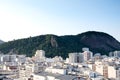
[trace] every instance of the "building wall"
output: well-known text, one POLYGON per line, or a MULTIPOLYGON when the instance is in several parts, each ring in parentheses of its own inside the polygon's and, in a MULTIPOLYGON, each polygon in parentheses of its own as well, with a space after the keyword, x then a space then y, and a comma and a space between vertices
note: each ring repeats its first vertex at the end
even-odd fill
POLYGON ((45 61, 45 51, 41 50, 37 50, 35 56, 35 61, 40 62, 41 62, 45 61))
POLYGON ((120 51, 114 51, 114 57, 120 57, 120 51))
POLYGON ((103 65, 103 76, 106 78, 108 78, 108 65, 103 65))
POLYGON ((51 76, 47 76, 47 80, 55 80, 55 77, 51 76))
POLYGON ((60 69, 50 68, 46 68, 46 70, 44 71, 53 73, 64 74, 65 75, 67 73, 65 69, 60 69))
POLYGON ((120 80, 120 67, 117 71, 116 77, 117 75, 117 80, 120 80))
POLYGON ((30 77, 34 71, 34 67, 33 64, 28 64, 30 65, 25 65, 25 73, 26 77, 30 77))
POLYGON ((90 51, 85 51, 83 52, 84 60, 85 61, 87 61, 93 57, 93 53, 90 51))
POLYGON ((46 77, 38 75, 33 74, 35 75, 33 75, 33 80, 46 80, 46 77))
POLYGON ((108 78, 115 78, 116 80, 116 75, 117 77, 116 72, 116 71, 114 67, 112 66, 108 66, 108 78))
POLYGON ((82 63, 84 61, 83 54, 81 53, 69 53, 69 62, 72 63, 82 63))
POLYGON ((96 72, 101 73, 99 74, 103 75, 103 65, 96 65, 96 72))

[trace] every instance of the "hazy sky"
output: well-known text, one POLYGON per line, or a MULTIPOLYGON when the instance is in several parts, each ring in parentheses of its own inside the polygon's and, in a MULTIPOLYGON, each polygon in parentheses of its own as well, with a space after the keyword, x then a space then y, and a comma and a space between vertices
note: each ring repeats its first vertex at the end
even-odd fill
POLYGON ((113 36, 118 40, 120 41, 120 0, 0 0, 0 39, 5 40, 3 41, 8 41, 10 40, 23 38, 31 36, 35 36, 43 34, 47 34, 66 35, 73 34, 73 35, 81 33, 87 31, 100 31, 105 32, 113 36))

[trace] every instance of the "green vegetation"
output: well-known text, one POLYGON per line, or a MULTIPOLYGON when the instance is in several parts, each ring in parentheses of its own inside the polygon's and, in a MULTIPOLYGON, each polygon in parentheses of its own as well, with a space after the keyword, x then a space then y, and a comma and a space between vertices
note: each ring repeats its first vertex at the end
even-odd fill
POLYGON ((41 49, 45 50, 47 58, 48 57, 52 57, 57 56, 55 55, 61 56, 65 58, 68 56, 68 53, 73 52, 81 52, 83 47, 87 47, 91 49, 90 50, 94 52, 94 53, 99 52, 103 54, 107 54, 109 51, 120 50, 120 43, 113 38, 114 37, 107 35, 109 34, 98 32, 85 32, 87 33, 83 33, 78 35, 72 36, 74 35, 64 36, 48 35, 44 35, 33 37, 31 37, 23 39, 16 40, 4 43, 0 45, 0 51, 4 53, 8 53, 9 51, 13 49, 17 51, 19 55, 20 54, 26 54, 28 56, 33 56, 35 52, 37 49, 41 49))

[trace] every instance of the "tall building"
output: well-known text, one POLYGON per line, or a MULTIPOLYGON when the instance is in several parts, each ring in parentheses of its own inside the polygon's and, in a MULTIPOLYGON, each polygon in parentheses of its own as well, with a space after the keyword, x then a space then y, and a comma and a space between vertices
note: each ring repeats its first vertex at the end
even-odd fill
POLYGON ((109 52, 109 57, 114 57, 114 52, 109 52))
POLYGON ((120 57, 120 51, 113 51, 115 52, 111 52, 109 53, 109 57, 120 57))
POLYGON ((81 53, 69 53, 69 62, 72 63, 82 63, 84 61, 83 54, 81 53))
POLYGON ((96 61, 95 64, 96 69, 94 70, 104 76, 105 78, 109 78, 111 80, 120 80, 120 67, 116 65, 111 65, 111 64, 98 61, 96 61))
POLYGON ((89 48, 82 48, 83 53, 85 51, 89 51, 89 48))
POLYGON ((45 61, 45 51, 43 50, 37 50, 35 56, 35 60, 38 61, 45 61))
POLYGON ((84 60, 85 61, 87 61, 93 57, 93 53, 90 51, 85 51, 83 52, 84 60))
POLYGON ((14 54, 10 55, 9 54, 5 55, 2 55, 1 57, 1 61, 6 62, 16 62, 17 57, 18 56, 14 54))
POLYGON ((100 53, 96 53, 94 56, 94 60, 98 60, 101 59, 101 54, 100 53))
POLYGON ((108 66, 103 64, 101 61, 96 61, 95 64, 95 71, 102 75, 106 78, 108 78, 108 66))
POLYGON ((114 57, 120 57, 120 51, 114 51, 114 57))

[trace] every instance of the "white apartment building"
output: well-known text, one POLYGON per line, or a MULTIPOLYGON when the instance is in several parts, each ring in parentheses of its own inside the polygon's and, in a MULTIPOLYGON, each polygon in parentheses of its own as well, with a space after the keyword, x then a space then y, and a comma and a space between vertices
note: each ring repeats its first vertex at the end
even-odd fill
POLYGON ((37 50, 35 56, 34 57, 35 61, 40 62, 45 61, 45 51, 43 50, 37 50))
POLYGON ((114 65, 104 64, 101 62, 96 62, 96 67, 95 71, 99 73, 105 77, 106 78, 114 79, 119 80, 120 80, 120 68, 114 65))
POLYGON ((81 53, 69 53, 69 63, 80 63, 84 62, 83 54, 81 53))
POLYGON ((107 65, 104 64, 100 61, 96 61, 95 64, 95 71, 98 72, 98 73, 106 78, 108 78, 108 65, 106 64, 107 65))
POLYGON ((2 55, 0 60, 2 61, 0 62, 15 62, 17 57, 17 55, 2 55))
POLYGON ((60 56, 56 56, 53 58, 54 62, 58 62, 63 61, 63 58, 60 56))
POLYGON ((61 74, 66 75, 67 74, 67 70, 65 69, 59 68, 49 67, 45 69, 45 73, 46 72, 57 74, 61 74))
POLYGON ((93 53, 90 51, 85 51, 83 52, 84 60, 84 61, 88 61, 89 60, 93 57, 93 53))
POLYGON ((114 57, 120 57, 120 51, 114 51, 114 57))
POLYGON ((94 60, 100 60, 102 58, 100 53, 96 53, 94 56, 94 60))
POLYGON ((111 57, 120 57, 120 51, 113 51, 115 52, 110 52, 109 55, 111 57))
POLYGON ((118 66, 118 68, 115 66, 108 66, 108 78, 117 79, 115 80, 120 80, 120 68, 118 66))

